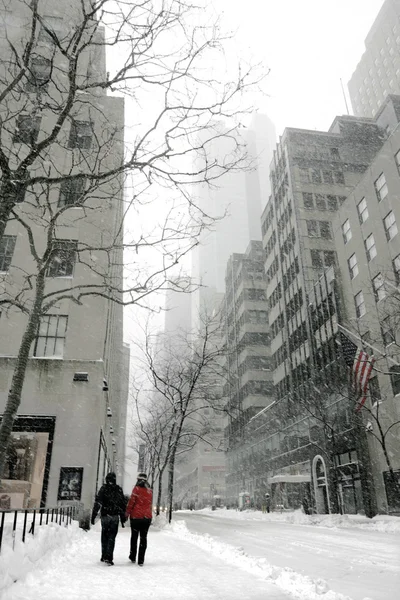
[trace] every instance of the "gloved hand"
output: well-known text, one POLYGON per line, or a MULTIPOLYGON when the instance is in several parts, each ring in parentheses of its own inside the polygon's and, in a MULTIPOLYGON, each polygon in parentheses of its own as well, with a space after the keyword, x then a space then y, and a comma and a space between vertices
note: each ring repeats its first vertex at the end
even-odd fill
POLYGON ((91 525, 94 526, 95 524, 95 520, 93 517, 91 520, 91 525))

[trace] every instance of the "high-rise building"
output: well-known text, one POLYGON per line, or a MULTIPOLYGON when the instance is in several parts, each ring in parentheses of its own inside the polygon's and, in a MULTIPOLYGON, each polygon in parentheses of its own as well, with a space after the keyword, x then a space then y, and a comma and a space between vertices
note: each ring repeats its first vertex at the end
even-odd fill
POLYGON ((253 497, 265 493, 266 473, 263 464, 249 465, 243 459, 243 453, 253 440, 249 425, 254 416, 273 402, 273 388, 269 341, 268 311, 266 297, 266 282, 264 270, 264 255, 261 241, 251 241, 244 254, 233 253, 228 262, 226 273, 226 290, 222 305, 225 330, 226 358, 226 382, 224 390, 226 401, 226 419, 225 436, 227 467, 226 484, 227 504, 234 505, 238 501, 239 493, 246 491, 253 497))
MULTIPOLYGON (((96 492, 108 470, 113 469, 122 478, 125 443, 126 410, 128 390, 129 348, 123 344, 122 304, 95 292, 107 281, 119 291, 122 285, 123 178, 118 175, 97 186, 90 187, 84 178, 72 179, 77 174, 94 173, 96 168, 118 169, 123 159, 124 104, 120 97, 108 97, 102 87, 94 87, 74 97, 70 119, 66 119, 48 149, 46 161, 36 160, 32 167, 44 182, 28 191, 14 209, 17 218, 9 220, 0 248, 0 294, 3 306, 0 322, 0 413, 4 410, 33 299, 52 216, 57 215, 57 229, 44 279, 44 300, 36 337, 30 351, 20 407, 15 422, 0 490, 4 506, 12 508, 55 506, 66 501, 75 501, 90 510, 96 492), (93 291, 77 300, 72 298, 74 290, 88 291, 87 285, 93 291), (59 184, 46 183, 46 177, 70 177, 59 184), (80 197, 85 197, 85 207, 80 205, 80 197)), ((35 52, 27 72, 18 83, 18 91, 2 103, 2 149, 14 166, 48 134, 68 93, 66 63, 53 38, 66 41, 83 6, 76 0, 65 5, 55 0, 40 3, 42 21, 37 33, 35 52), (7 136, 4 129, 5 114, 7 118, 7 136)), ((0 47, 3 65, 19 49, 33 13, 26 2, 5 3, 9 10, 0 10, 0 47)), ((105 79, 104 30, 96 28, 92 45, 88 44, 78 64, 77 78, 83 82, 105 79)), ((121 300, 120 292, 116 291, 116 300, 121 300)), ((3 80, 8 76, 3 69, 3 80)))
MULTIPOLYGON (((400 305, 400 202, 400 132, 397 126, 384 144, 357 185, 339 209, 334 226, 335 242, 340 270, 342 309, 342 322, 348 330, 348 336, 354 343, 376 359, 369 386, 370 393, 363 410, 371 461, 371 474, 378 510, 382 512, 398 512, 400 508, 400 484, 396 491, 396 480, 400 481, 400 409, 399 405, 400 383, 400 334, 399 327, 400 305)), ((393 116, 392 98, 388 98, 382 108, 380 118, 384 117, 384 111, 393 116)))
MULTIPOLYGON (((246 144, 251 166, 257 168, 244 171, 234 169, 223 176, 220 180, 202 185, 196 200, 201 209, 216 220, 212 227, 201 236, 201 242, 192 252, 192 276, 195 282, 201 281, 202 286, 193 296, 193 318, 196 319, 198 314, 209 302, 213 302, 213 292, 224 293, 226 264, 232 253, 244 253, 251 239, 260 239, 260 215, 269 198, 268 168, 276 138, 274 126, 266 115, 255 114, 248 129, 242 129, 240 142, 246 144)), ((208 160, 212 162, 213 156, 223 165, 235 146, 230 136, 221 136, 210 144, 208 160)))
POLYGON ((400 0, 385 0, 365 40, 365 50, 348 84, 349 91, 354 114, 361 117, 374 117, 385 99, 390 94, 400 94, 400 0))
MULTIPOLYGON (((276 503, 299 507, 302 497, 312 496, 319 512, 328 512, 338 500, 336 488, 344 485, 344 475, 336 462, 351 456, 351 461, 358 461, 361 441, 354 430, 354 436, 342 435, 347 423, 347 403, 342 400, 337 402, 335 421, 341 424, 335 435, 335 448, 325 452, 333 463, 328 465, 317 449, 330 444, 328 435, 323 443, 320 434, 333 425, 325 422, 328 414, 318 414, 318 396, 329 396, 327 381, 340 381, 342 376, 334 370, 341 368, 335 344, 335 332, 330 323, 338 320, 339 303, 335 273, 339 268, 335 240, 335 218, 340 207, 359 182, 383 144, 386 134, 384 128, 373 120, 350 117, 337 117, 328 132, 286 129, 276 150, 271 167, 272 196, 262 216, 263 243, 266 254, 265 266, 273 375, 276 404, 259 414, 258 439, 253 449, 258 456, 264 445, 268 450, 267 461, 268 481, 276 503), (334 482, 330 481, 329 473, 335 474, 334 482), (327 268, 332 274, 326 279, 327 268)), ((369 494, 367 473, 361 467, 351 484, 353 500, 341 505, 348 512, 358 511, 362 497, 366 502, 369 494)), ((366 466, 367 456, 363 455, 362 467, 366 466)))

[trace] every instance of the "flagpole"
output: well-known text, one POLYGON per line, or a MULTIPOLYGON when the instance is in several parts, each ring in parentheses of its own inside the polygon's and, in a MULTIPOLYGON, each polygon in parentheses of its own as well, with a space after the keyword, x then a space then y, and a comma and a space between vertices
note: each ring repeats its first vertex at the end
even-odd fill
POLYGON ((338 328, 339 328, 345 332, 350 335, 362 344, 364 344, 380 354, 385 358, 392 362, 395 366, 400 366, 400 363, 396 361, 385 353, 380 350, 379 349, 363 339, 359 336, 338 323, 337 324, 338 328))

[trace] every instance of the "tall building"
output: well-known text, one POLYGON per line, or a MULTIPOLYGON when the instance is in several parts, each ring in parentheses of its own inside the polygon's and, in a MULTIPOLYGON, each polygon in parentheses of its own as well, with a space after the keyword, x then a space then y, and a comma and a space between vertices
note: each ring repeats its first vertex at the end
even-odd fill
POLYGON ((349 91, 354 114, 361 117, 374 117, 385 99, 390 94, 400 94, 400 0, 385 0, 365 40, 365 51, 348 84, 349 91))
MULTIPOLYGON (((89 186, 85 179, 67 179, 61 184, 46 184, 46 176, 71 176, 95 172, 95 168, 117 169, 123 159, 124 104, 121 98, 107 96, 102 87, 94 87, 75 97, 70 118, 64 122, 58 135, 48 150, 45 163, 37 159, 32 168, 45 179, 38 187, 31 187, 14 210, 18 218, 9 220, 0 248, 0 296, 3 308, 0 321, 0 413, 4 410, 27 321, 27 314, 32 304, 52 216, 57 215, 57 228, 45 274, 44 289, 45 299, 35 341, 31 347, 19 411, 15 422, 0 491, 4 507, 17 508, 55 506, 66 501, 75 501, 89 510, 107 471, 113 469, 122 477, 125 442, 126 409, 128 390, 129 348, 123 344, 122 305, 92 292, 75 301, 71 296, 76 289, 102 289, 106 280, 118 290, 122 285, 123 178, 117 175, 97 187, 89 186), (80 205, 80 197, 85 197, 85 208, 80 205)), ((18 91, 1 104, 2 118, 8 114, 7 134, 2 120, 2 149, 14 165, 25 157, 29 149, 46 136, 68 91, 65 62, 48 30, 65 43, 83 6, 78 0, 62 5, 55 0, 40 3, 42 26, 38 26, 35 51, 28 71, 18 84, 18 91)), ((6 11, 0 9, 0 43, 3 67, 10 52, 9 40, 19 50, 32 14, 26 3, 12 1, 6 11)), ((88 45, 79 62, 77 74, 79 81, 99 81, 105 75, 104 30, 97 28, 92 45, 88 45)), ((116 301, 122 298, 116 290, 116 301)))
POLYGON ((224 393, 227 414, 225 432, 227 468, 226 481, 227 504, 235 505, 241 492, 247 491, 253 497, 265 493, 266 474, 261 465, 247 465, 243 459, 243 452, 250 442, 249 424, 255 415, 273 402, 273 388, 269 341, 268 309, 266 299, 266 283, 264 269, 264 255, 261 241, 251 241, 244 254, 233 253, 228 262, 226 272, 226 290, 223 302, 223 317, 225 329, 226 359, 227 372, 224 393))
POLYGON ((337 274, 340 267, 335 242, 335 219, 338 211, 359 182, 383 144, 387 134, 382 126, 373 120, 337 116, 328 132, 286 129, 277 147, 271 167, 272 195, 262 217, 263 243, 266 254, 265 266, 273 375, 277 403, 259 415, 258 437, 254 436, 255 453, 268 443, 268 481, 277 503, 299 506, 302 498, 311 496, 319 512, 329 512, 335 504, 348 512, 357 512, 369 498, 367 458, 362 447, 363 441, 355 424, 351 426, 343 396, 331 403, 337 407, 335 437, 334 449, 326 431, 334 426, 326 421, 327 414, 319 413, 318 396, 329 396, 329 382, 342 380, 338 369, 342 368, 335 344, 336 331, 331 323, 337 322, 340 307, 337 274), (357 463, 357 476, 351 480, 351 491, 338 497, 336 490, 345 488, 344 482, 346 475, 341 466, 345 460, 357 463), (326 280, 326 269, 332 273, 326 280), (323 455, 317 450, 325 446, 323 455))
MULTIPOLYGON (((349 338, 377 360, 369 383, 370 397, 366 403, 364 413, 369 449, 372 460, 372 479, 378 510, 382 512, 396 512, 400 511, 400 352, 399 347, 400 285, 400 134, 399 127, 393 127, 393 131, 374 159, 356 187, 339 209, 335 222, 335 241, 341 273, 341 289, 343 312, 343 321, 350 333, 349 338), (397 492, 394 478, 399 482, 397 492)), ((384 112, 393 115, 393 98, 388 98, 381 109, 378 119, 384 119, 384 112)))
MULTIPOLYGON (((235 252, 244 253, 251 239, 260 239, 260 215, 269 197, 268 168, 276 138, 274 126, 266 115, 255 114, 248 129, 241 129, 241 143, 246 143, 248 155, 256 169, 247 171, 239 171, 233 170, 222 177, 220 181, 212 182, 212 186, 202 185, 196 200, 201 209, 207 214, 217 219, 213 226, 202 235, 200 244, 192 252, 192 276, 195 282, 201 281, 202 286, 193 296, 193 319, 209 302, 213 303, 213 292, 223 293, 225 284, 225 271, 228 258, 235 252)), ((221 137, 212 142, 208 159, 212 161, 214 156, 222 165, 233 151, 234 145, 230 136, 221 137)))

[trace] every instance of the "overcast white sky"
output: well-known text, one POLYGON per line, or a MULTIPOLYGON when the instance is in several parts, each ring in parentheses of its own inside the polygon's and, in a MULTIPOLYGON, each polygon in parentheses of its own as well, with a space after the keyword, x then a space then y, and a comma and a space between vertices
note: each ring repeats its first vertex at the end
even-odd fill
POLYGON ((383 4, 382 0, 212 0, 223 14, 224 20, 233 28, 238 28, 237 40, 243 48, 249 48, 256 60, 261 60, 270 67, 271 73, 264 86, 270 96, 260 108, 274 120, 279 136, 285 127, 295 127, 326 130, 337 114, 346 114, 346 109, 340 85, 341 77, 347 93, 347 83, 364 51, 364 40, 379 10, 383 4))

